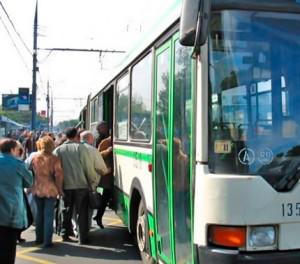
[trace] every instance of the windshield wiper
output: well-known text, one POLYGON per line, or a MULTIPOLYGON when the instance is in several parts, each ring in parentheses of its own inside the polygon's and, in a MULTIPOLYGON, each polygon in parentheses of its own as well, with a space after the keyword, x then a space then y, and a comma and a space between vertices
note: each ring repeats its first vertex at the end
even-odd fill
POLYGON ((295 159, 288 162, 281 168, 283 174, 284 174, 282 178, 280 178, 280 180, 274 184, 274 188, 279 191, 287 191, 291 190, 298 181, 299 181, 300 177, 300 159, 295 159))

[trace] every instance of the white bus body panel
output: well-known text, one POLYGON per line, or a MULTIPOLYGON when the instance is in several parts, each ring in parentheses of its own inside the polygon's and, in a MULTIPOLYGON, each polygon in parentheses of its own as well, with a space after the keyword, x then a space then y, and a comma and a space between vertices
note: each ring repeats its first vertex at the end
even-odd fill
POLYGON ((298 213, 291 216, 283 216, 282 204, 290 203, 295 204, 300 202, 300 184, 298 183, 291 192, 280 193, 275 190, 260 176, 242 176, 226 175, 210 174, 207 165, 201 165, 199 162, 196 167, 194 217, 194 242, 200 246, 207 246, 207 225, 211 224, 228 225, 239 225, 243 226, 254 225, 278 225, 278 250, 300 249, 300 216, 298 213))
MULTIPOLYGON (((115 154, 115 185, 124 193, 129 196, 130 195, 131 187, 134 178, 139 179, 142 189, 146 203, 147 209, 149 212, 153 213, 153 194, 152 173, 148 169, 148 162, 123 155, 115 154)), ((152 149, 147 148, 119 145, 115 142, 114 147, 117 149, 124 150, 132 152, 144 153, 152 156, 152 149)))

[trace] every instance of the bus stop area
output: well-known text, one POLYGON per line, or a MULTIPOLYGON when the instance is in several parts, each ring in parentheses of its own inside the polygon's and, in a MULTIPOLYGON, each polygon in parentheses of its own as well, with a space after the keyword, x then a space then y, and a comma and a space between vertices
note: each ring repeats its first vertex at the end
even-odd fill
POLYGON ((50 248, 43 248, 35 245, 35 228, 33 225, 27 230, 22 233, 22 237, 26 239, 26 242, 17 245, 16 264, 31 264, 35 263, 46 264, 66 264, 70 263, 75 264, 89 264, 98 263, 102 264, 115 263, 141 263, 140 256, 136 246, 135 246, 127 228, 122 224, 120 219, 115 214, 115 213, 109 209, 103 217, 105 229, 100 229, 93 220, 89 236, 91 243, 87 245, 79 245, 74 238, 74 242, 62 242, 61 237, 54 235, 53 240, 54 246, 50 248))
POLYGON ((23 125, 16 122, 12 120, 5 116, 0 115, 0 137, 2 137, 6 136, 10 133, 17 130, 24 129, 24 127, 23 125))

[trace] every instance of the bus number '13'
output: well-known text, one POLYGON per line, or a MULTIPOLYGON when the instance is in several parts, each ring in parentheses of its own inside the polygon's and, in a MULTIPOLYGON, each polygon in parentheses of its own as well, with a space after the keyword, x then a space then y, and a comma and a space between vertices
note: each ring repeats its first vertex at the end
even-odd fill
POLYGON ((288 217, 291 216, 300 216, 300 202, 296 203, 282 203, 282 215, 283 217, 288 216, 288 217))

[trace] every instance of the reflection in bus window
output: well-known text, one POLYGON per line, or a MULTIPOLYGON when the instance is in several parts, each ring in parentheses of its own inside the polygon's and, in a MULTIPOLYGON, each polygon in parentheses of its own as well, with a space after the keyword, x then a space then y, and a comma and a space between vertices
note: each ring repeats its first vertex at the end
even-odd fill
POLYGON ((127 140, 128 134, 127 127, 128 129, 128 105, 129 83, 129 75, 127 74, 120 79, 119 79, 117 83, 116 102, 116 138, 123 140, 127 140))
POLYGON ((300 85, 300 44, 299 40, 300 28, 295 24, 300 22, 299 16, 295 14, 255 12, 251 11, 240 12, 234 11, 225 11, 214 16, 211 22, 211 28, 209 53, 210 103, 210 150, 209 169, 215 173, 250 174, 260 174, 269 182, 275 181, 274 177, 279 179, 285 177, 286 173, 282 162, 287 163, 292 162, 289 153, 296 147, 300 145, 300 117, 299 113, 300 85), (275 172, 269 172, 269 164, 281 167, 275 172), (278 35, 279 31, 284 33, 278 35))
POLYGON ((174 110, 174 127, 173 150, 173 173, 174 203, 174 221, 177 232, 175 232, 176 259, 178 263, 192 263, 193 259, 190 253, 192 250, 191 225, 190 190, 190 171, 189 167, 191 146, 191 119, 192 113, 191 109, 192 93, 192 76, 191 71, 192 69, 191 48, 187 48, 180 45, 178 40, 175 43, 175 69, 174 110))
POLYGON ((131 96, 131 116, 130 135, 132 139, 145 141, 149 141, 151 137, 151 79, 152 75, 151 66, 151 52, 137 64, 133 67, 132 74, 132 83, 131 87, 132 91, 131 96))
POLYGON ((169 65, 170 59, 170 49, 167 49, 157 57, 157 96, 156 94, 157 106, 156 112, 157 120, 157 124, 156 139, 157 143, 155 151, 156 159, 157 161, 155 165, 156 177, 156 189, 157 193, 156 197, 158 202, 157 205, 157 212, 158 232, 161 236, 162 251, 164 251, 168 257, 171 253, 170 245, 169 226, 169 217, 168 202, 169 198, 168 185, 168 176, 169 172, 168 167, 168 134, 168 127, 169 123, 168 116, 169 106, 168 102, 169 90, 168 91, 170 69, 169 65))

